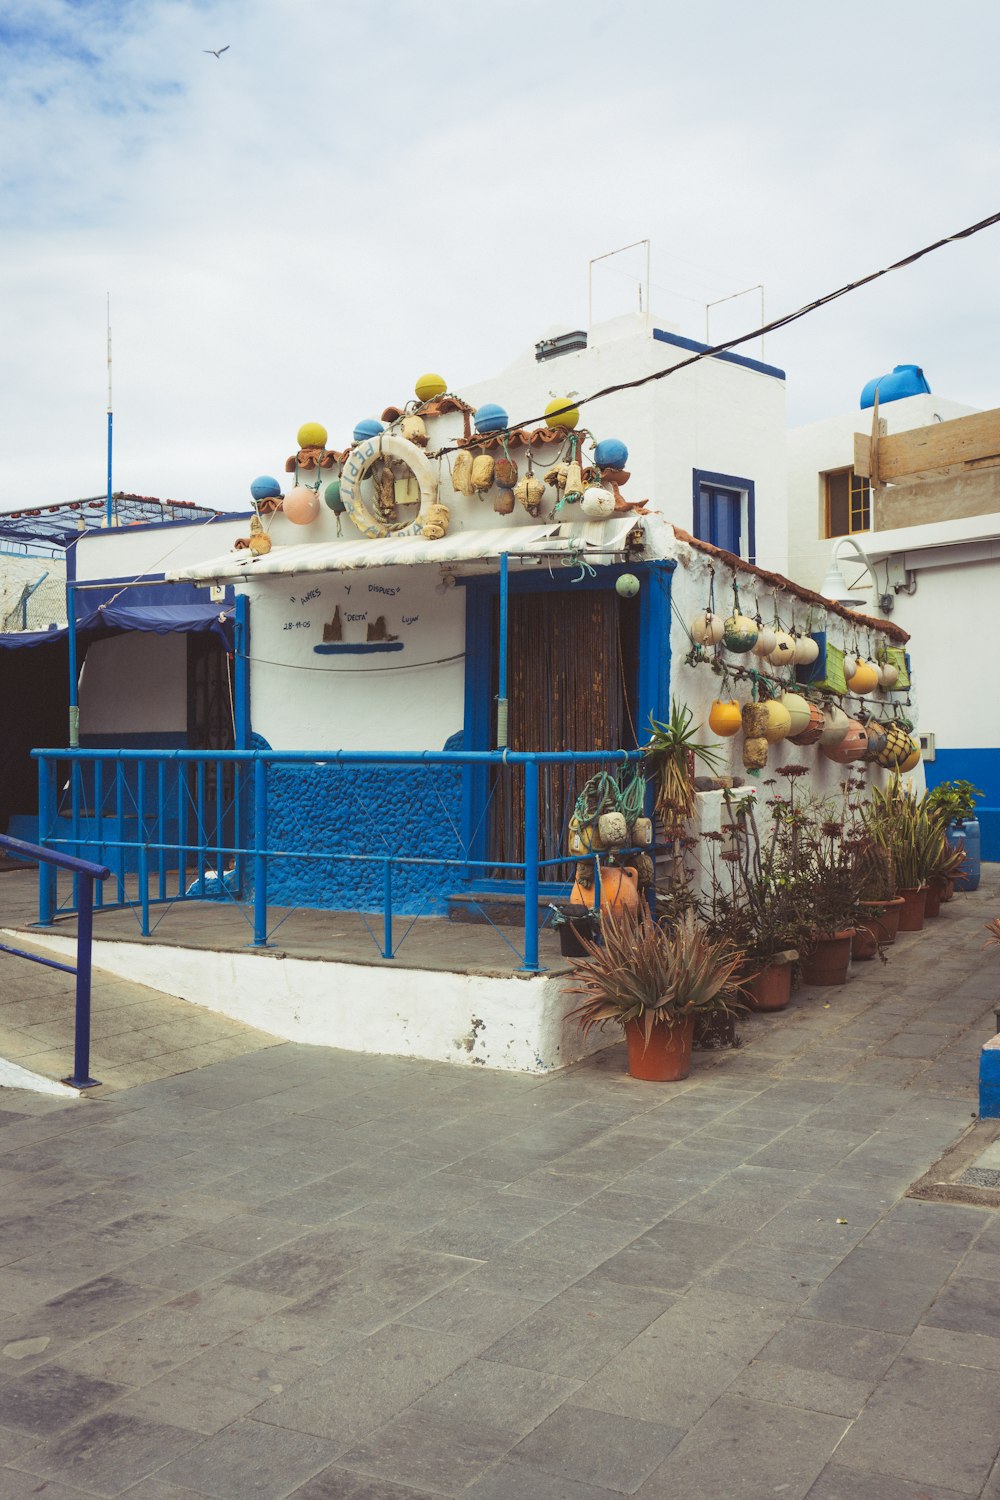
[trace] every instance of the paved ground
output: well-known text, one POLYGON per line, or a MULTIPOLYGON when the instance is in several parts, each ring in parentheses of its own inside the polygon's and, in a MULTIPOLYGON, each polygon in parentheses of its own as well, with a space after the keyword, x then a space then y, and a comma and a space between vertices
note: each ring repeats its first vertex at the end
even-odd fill
MULTIPOLYGON (((450 921, 445 918, 411 918, 395 915, 392 936, 399 962, 413 968, 482 974, 507 974, 520 966, 523 954, 523 928, 450 921)), ((225 899, 202 902, 189 901, 150 908, 151 937, 143 940, 136 908, 96 911, 93 935, 100 939, 245 952, 253 940, 252 911, 225 899)), ((269 952, 309 959, 338 960, 376 965, 383 963, 379 947, 383 934, 381 914, 368 914, 268 907, 269 952)), ((38 877, 34 871, 0 870, 0 927, 26 928, 38 920, 38 877)), ((561 967, 558 935, 549 928, 539 932, 539 957, 548 970, 561 967)), ((75 935, 75 918, 59 918, 50 930, 61 936, 75 935)), ((69 904, 69 887, 66 881, 60 887, 60 903, 69 904)), ((111 881, 107 883, 109 900, 114 894, 111 881)), ((136 895, 133 882, 128 895, 136 895)))
POLYGON ((701 1056, 686 1084, 658 1086, 628 1080, 619 1047, 564 1073, 540 1079, 279 1045, 93 1100, 0 1092, 0 1498, 122 1495, 138 1500, 410 1500, 443 1495, 479 1500, 651 1500, 781 1496, 788 1500, 1000 1500, 1000 1216, 981 1208, 907 1200, 905 1190, 971 1122, 978 1046, 993 1031, 1000 957, 981 952, 981 922, 1000 906, 995 869, 987 890, 956 902, 927 932, 901 941, 888 967, 865 965, 842 991, 804 991, 785 1015, 751 1022, 741 1051, 701 1056))

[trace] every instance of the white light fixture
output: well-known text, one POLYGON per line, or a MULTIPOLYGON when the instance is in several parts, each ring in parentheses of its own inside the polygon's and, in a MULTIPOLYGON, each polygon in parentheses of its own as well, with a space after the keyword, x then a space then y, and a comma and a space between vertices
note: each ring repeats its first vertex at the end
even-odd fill
POLYGON ((867 604, 867 598, 859 598, 859 594, 846 587, 840 566, 841 550, 845 545, 851 546, 873 582, 872 586, 878 588, 873 565, 867 554, 857 541, 852 536, 842 536, 835 541, 832 551, 828 570, 820 590, 822 596, 847 608, 857 609, 867 604))

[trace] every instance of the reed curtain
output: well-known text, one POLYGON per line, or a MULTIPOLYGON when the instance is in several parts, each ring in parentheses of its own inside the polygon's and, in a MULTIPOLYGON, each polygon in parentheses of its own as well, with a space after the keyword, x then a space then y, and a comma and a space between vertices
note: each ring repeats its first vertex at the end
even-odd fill
MULTIPOLYGON (((510 594, 508 652, 509 748, 521 751, 555 751, 627 748, 636 745, 631 722, 630 679, 634 666, 633 609, 611 589, 510 594)), ((552 766, 541 768, 540 858, 553 858, 565 851, 566 826, 579 790, 597 767, 552 766)), ((496 859, 519 861, 524 858, 524 769, 511 766, 496 776, 492 801, 491 852, 496 859)), ((562 873, 554 869, 543 873, 549 879, 562 873)), ((498 630, 498 605, 494 617, 494 639, 498 630)))

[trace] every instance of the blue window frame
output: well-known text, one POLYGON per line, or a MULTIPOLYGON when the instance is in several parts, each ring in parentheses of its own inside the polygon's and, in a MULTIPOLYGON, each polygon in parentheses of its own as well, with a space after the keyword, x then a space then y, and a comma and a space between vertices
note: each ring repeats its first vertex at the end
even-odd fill
POLYGON ((755 562, 755 504, 754 481, 745 478, 708 471, 693 470, 693 536, 751 562, 755 562))

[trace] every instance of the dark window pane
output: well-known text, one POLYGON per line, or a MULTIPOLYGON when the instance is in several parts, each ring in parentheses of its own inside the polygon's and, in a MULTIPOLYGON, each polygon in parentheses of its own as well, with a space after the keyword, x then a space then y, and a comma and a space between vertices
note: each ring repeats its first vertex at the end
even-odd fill
POLYGON ((851 470, 826 475, 827 493, 827 536, 832 537, 850 534, 850 490, 851 470))

